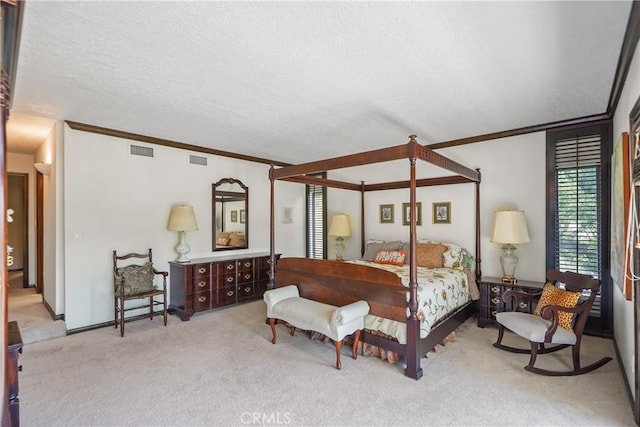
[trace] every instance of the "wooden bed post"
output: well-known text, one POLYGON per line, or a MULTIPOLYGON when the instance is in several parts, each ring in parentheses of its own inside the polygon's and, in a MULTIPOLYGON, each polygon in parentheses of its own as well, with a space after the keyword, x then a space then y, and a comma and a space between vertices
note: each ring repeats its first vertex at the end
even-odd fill
POLYGON ((480 213, 480 191, 481 173, 479 168, 475 168, 478 173, 478 179, 476 183, 476 237, 476 266, 475 273, 477 281, 480 281, 482 276, 481 267, 481 252, 480 213))
POLYGON ((417 298, 417 247, 416 243, 417 239, 416 235, 417 231, 416 198, 416 169, 417 147, 416 135, 411 135, 408 147, 408 152, 410 164, 410 265, 409 298, 408 304, 409 310, 409 314, 406 325, 407 340, 405 357, 406 363, 405 375, 417 380, 422 377, 423 372, 420 365, 421 357, 418 350, 419 332, 419 320, 417 316, 418 305, 417 298))
POLYGON ((271 165, 269 172, 270 186, 270 273, 269 282, 267 286, 269 290, 275 288, 275 266, 276 262, 275 257, 275 221, 274 217, 275 211, 275 201, 274 194, 275 188, 274 184, 275 180, 274 175, 274 165, 271 165))
POLYGON ((364 255, 365 249, 365 192, 365 188, 364 181, 361 181, 360 189, 361 195, 361 216, 360 214, 361 222, 361 247, 360 256, 364 255))

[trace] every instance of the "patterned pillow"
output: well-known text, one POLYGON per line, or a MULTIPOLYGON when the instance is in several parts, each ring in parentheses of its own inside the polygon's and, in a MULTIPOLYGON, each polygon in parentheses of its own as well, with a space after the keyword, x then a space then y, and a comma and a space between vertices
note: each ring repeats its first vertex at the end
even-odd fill
MULTIPOLYGON (((542 309, 548 305, 557 305, 568 308, 571 308, 576 306, 581 296, 581 292, 574 292, 562 290, 549 283, 546 283, 538 303, 534 311, 534 315, 540 316, 542 309)), ((574 314, 560 311, 558 312, 559 326, 572 331, 572 323, 574 314)))
POLYGON ((230 238, 218 237, 216 241, 216 245, 219 246, 227 246, 229 243, 230 238))
MULTIPOLYGON (((151 263, 148 262, 143 265, 131 265, 117 269, 117 273, 124 281, 124 295, 135 295, 153 290, 155 287, 153 282, 154 276, 153 267, 151 263)), ((116 294, 119 295, 120 283, 117 283, 116 294)))
POLYGON ((406 251, 398 250, 379 250, 374 261, 375 263, 384 264, 389 264, 399 266, 401 266, 405 264, 406 251))
POLYGON ((473 257, 467 250, 456 244, 452 243, 439 242, 419 239, 419 243, 439 243, 445 246, 446 249, 443 255, 443 267, 458 269, 465 268, 471 270, 473 265, 473 257))
POLYGON ((400 250, 402 245, 402 241, 394 241, 390 242, 386 242, 382 243, 372 242, 368 243, 366 247, 365 252, 362 257, 362 259, 367 261, 374 262, 376 257, 379 250, 400 250))
POLYGON ((229 240, 228 244, 231 246, 237 247, 246 245, 245 244, 245 236, 237 233, 231 233, 229 236, 229 240))
POLYGON ((443 267, 443 254, 447 248, 443 245, 438 243, 418 243, 416 256, 417 260, 417 265, 420 266, 430 268, 436 268, 443 267))

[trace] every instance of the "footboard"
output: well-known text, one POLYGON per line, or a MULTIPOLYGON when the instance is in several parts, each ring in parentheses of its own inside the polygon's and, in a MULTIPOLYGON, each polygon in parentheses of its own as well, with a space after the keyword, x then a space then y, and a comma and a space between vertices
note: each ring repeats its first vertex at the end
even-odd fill
POLYGON ((370 307, 370 314, 406 323, 407 298, 406 300, 407 288, 402 285, 401 280, 396 274, 387 271, 366 266, 330 260, 299 258, 281 258, 275 268, 275 286, 279 287, 296 284, 302 297, 337 306, 343 306, 359 300, 366 300, 370 307))

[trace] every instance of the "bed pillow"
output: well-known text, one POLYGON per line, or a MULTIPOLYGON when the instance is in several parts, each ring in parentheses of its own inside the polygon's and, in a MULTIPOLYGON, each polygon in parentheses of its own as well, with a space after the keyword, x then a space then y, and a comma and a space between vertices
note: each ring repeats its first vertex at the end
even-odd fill
MULTIPOLYGON (((557 287, 549 283, 546 283, 537 305, 534 311, 534 315, 541 316, 542 309, 548 305, 556 305, 568 308, 572 308, 576 306, 581 296, 581 292, 575 292, 558 289, 557 287)), ((572 331, 573 313, 559 311, 558 314, 559 326, 572 331)))
POLYGON ((367 244, 365 251, 362 257, 362 259, 367 261, 374 262, 377 254, 379 250, 400 250, 402 245, 402 241, 394 241, 390 242, 378 243, 372 242, 367 244))
POLYGON ((228 238, 222 237, 218 237, 216 241, 216 245, 219 246, 226 246, 229 244, 229 240, 231 240, 227 237, 228 238))
POLYGON ((406 251, 400 250, 379 250, 374 261, 375 263, 382 264, 388 264, 393 265, 400 266, 404 265, 406 256, 406 251))
POLYGON ((231 233, 229 236, 229 240, 228 244, 231 246, 235 247, 244 246, 245 244, 245 236, 237 233, 231 233))
POLYGON ((418 243, 416 257, 418 266, 430 268, 436 268, 443 267, 443 254, 448 247, 438 243, 418 243))
POLYGON ((473 265, 473 256, 464 248, 454 243, 432 241, 419 239, 419 243, 431 243, 444 245, 446 249, 443 255, 443 267, 459 269, 464 268, 471 270, 473 265))

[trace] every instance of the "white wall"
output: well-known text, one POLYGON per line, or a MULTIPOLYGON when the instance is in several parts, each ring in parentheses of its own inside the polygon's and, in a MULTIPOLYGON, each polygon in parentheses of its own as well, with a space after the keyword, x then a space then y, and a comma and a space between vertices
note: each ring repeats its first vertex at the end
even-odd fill
POLYGON ((28 206, 26 223, 28 228, 28 267, 25 273, 28 277, 28 282, 31 286, 35 284, 35 262, 36 260, 35 241, 35 176, 36 172, 34 166, 34 156, 30 154, 7 153, 7 171, 10 173, 19 173, 28 174, 28 206))
MULTIPOLYGON (((237 254, 269 250, 269 232, 270 184, 268 177, 268 165, 208 155, 73 130, 64 126, 64 258, 65 318, 69 330, 113 320, 112 252, 140 252, 152 247, 156 269, 169 271, 168 262, 176 258, 174 248, 178 241, 177 233, 166 230, 170 208, 175 204, 189 204, 194 207, 199 227, 198 231, 187 233, 187 241, 192 248, 188 256, 193 259, 212 256, 212 184, 222 178, 232 177, 241 180, 249 189, 249 249, 233 252, 237 254), (131 143, 136 145, 153 147, 154 158, 129 155, 131 143), (189 164, 190 153, 208 158, 208 166, 189 164)), ((303 218, 304 186, 278 185, 276 211, 287 205, 294 209, 294 224, 278 225, 277 251, 289 256, 304 256, 304 223, 303 218)))
MULTIPOLYGON (((438 150, 438 152, 469 167, 481 169, 482 179, 480 190, 482 272, 484 276, 502 276, 499 261, 500 245, 489 242, 494 212, 501 209, 519 209, 525 211, 531 241, 527 244, 519 245, 517 251, 520 260, 516 274, 517 278, 541 281, 545 280, 545 242, 546 186, 545 173, 546 133, 541 132, 438 150)), ((458 184, 445 186, 425 187, 417 189, 417 201, 422 203, 422 223, 417 232, 419 238, 459 243, 475 254, 475 184, 458 184), (432 224, 432 202, 451 202, 451 224, 432 224)), ((401 217, 402 203, 410 202, 408 190, 367 191, 365 198, 365 239, 401 240, 408 241, 409 235, 408 226, 403 226, 401 217), (379 204, 394 204, 395 224, 379 224, 379 204)), ((348 239, 346 258, 360 257, 360 192, 344 190, 330 190, 328 198, 329 204, 329 220, 333 213, 344 212, 350 215, 353 227, 353 236, 348 239)), ((398 180, 398 169, 406 168, 405 180, 409 178, 409 162, 402 164, 393 163, 391 168, 386 168, 384 164, 363 168, 352 171, 340 170, 328 176, 337 179, 350 178, 350 182, 358 183, 365 176, 369 176, 372 182, 384 182, 390 180, 398 180)), ((417 177, 452 175, 420 161, 417 165, 417 177)), ((334 240, 330 238, 329 254, 332 258, 334 240)))
MULTIPOLYGON (((627 301, 617 283, 613 283, 613 308, 615 340, 623 363, 624 372, 631 387, 631 391, 635 396, 635 365, 634 324, 634 305, 633 300, 627 301)), ((622 132, 630 132, 629 125, 629 115, 640 94, 640 43, 635 52, 632 62, 616 112, 613 123, 613 138, 616 142, 622 132)))

